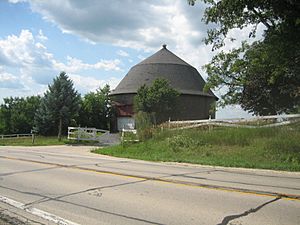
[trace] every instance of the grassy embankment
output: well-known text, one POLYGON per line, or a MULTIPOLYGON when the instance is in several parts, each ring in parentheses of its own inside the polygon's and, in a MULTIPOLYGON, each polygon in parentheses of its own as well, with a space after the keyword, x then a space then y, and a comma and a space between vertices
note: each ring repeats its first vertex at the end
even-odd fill
POLYGON ((195 129, 172 131, 166 131, 155 134, 153 138, 144 142, 128 144, 104 148, 95 150, 96 153, 122 157, 155 161, 161 161, 184 162, 207 165, 212 165, 234 167, 257 168, 296 171, 300 171, 300 123, 292 125, 274 128, 257 128, 253 129, 243 128, 226 128, 216 127, 210 131, 203 129, 195 129))

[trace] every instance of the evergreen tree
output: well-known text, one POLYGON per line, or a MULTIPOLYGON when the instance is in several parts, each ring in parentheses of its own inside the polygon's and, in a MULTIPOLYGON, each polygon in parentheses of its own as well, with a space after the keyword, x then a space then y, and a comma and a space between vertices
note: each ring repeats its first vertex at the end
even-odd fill
POLYGON ((56 131, 55 123, 54 119, 53 119, 49 109, 48 110, 46 98, 42 98, 42 99, 38 109, 35 115, 34 122, 34 131, 40 133, 38 134, 47 135, 54 135, 56 131))
POLYGON ((41 103, 40 107, 37 112, 35 122, 37 131, 40 133, 47 134, 57 128, 58 140, 61 140, 62 133, 68 126, 72 119, 76 117, 80 108, 80 96, 76 90, 74 89, 72 81, 68 77, 65 72, 61 72, 60 75, 53 80, 53 84, 49 85, 47 90, 41 103))

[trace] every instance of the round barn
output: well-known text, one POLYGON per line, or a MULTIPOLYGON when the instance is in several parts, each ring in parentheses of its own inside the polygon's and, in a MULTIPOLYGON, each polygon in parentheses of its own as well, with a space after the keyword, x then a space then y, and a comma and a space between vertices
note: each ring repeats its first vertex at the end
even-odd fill
POLYGON ((170 86, 177 90, 180 94, 177 107, 170 115, 165 115, 166 118, 170 118, 172 120, 186 120, 207 119, 210 115, 213 119, 216 115, 210 111, 211 107, 218 99, 213 93, 212 91, 204 92, 203 89, 205 84, 204 80, 196 69, 167 49, 166 45, 163 45, 163 48, 151 56, 131 68, 127 74, 118 85, 111 93, 116 113, 115 117, 112 122, 112 130, 133 129, 135 125, 134 120, 133 101, 138 89, 145 84, 150 86, 156 78, 163 78, 169 81, 170 86))

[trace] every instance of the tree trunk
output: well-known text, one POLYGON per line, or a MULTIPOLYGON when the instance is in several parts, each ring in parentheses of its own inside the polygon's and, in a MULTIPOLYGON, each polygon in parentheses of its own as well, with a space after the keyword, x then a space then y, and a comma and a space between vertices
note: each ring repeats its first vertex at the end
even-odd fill
POLYGON ((58 141, 61 141, 62 129, 62 118, 59 118, 58 132, 58 141))

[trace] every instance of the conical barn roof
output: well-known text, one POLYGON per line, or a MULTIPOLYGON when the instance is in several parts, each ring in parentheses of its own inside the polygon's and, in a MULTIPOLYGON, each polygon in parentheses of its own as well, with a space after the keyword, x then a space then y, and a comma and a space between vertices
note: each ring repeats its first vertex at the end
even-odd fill
POLYGON ((121 81, 114 91, 112 91, 112 95, 118 94, 137 93, 137 91, 143 84, 151 85, 155 79, 159 78, 163 78, 169 81, 171 86, 182 94, 201 95, 215 97, 215 95, 210 91, 204 94, 203 89, 205 82, 199 73, 196 69, 174 54, 166 48, 166 45, 163 45, 163 48, 151 56, 131 68, 125 77, 121 81))

